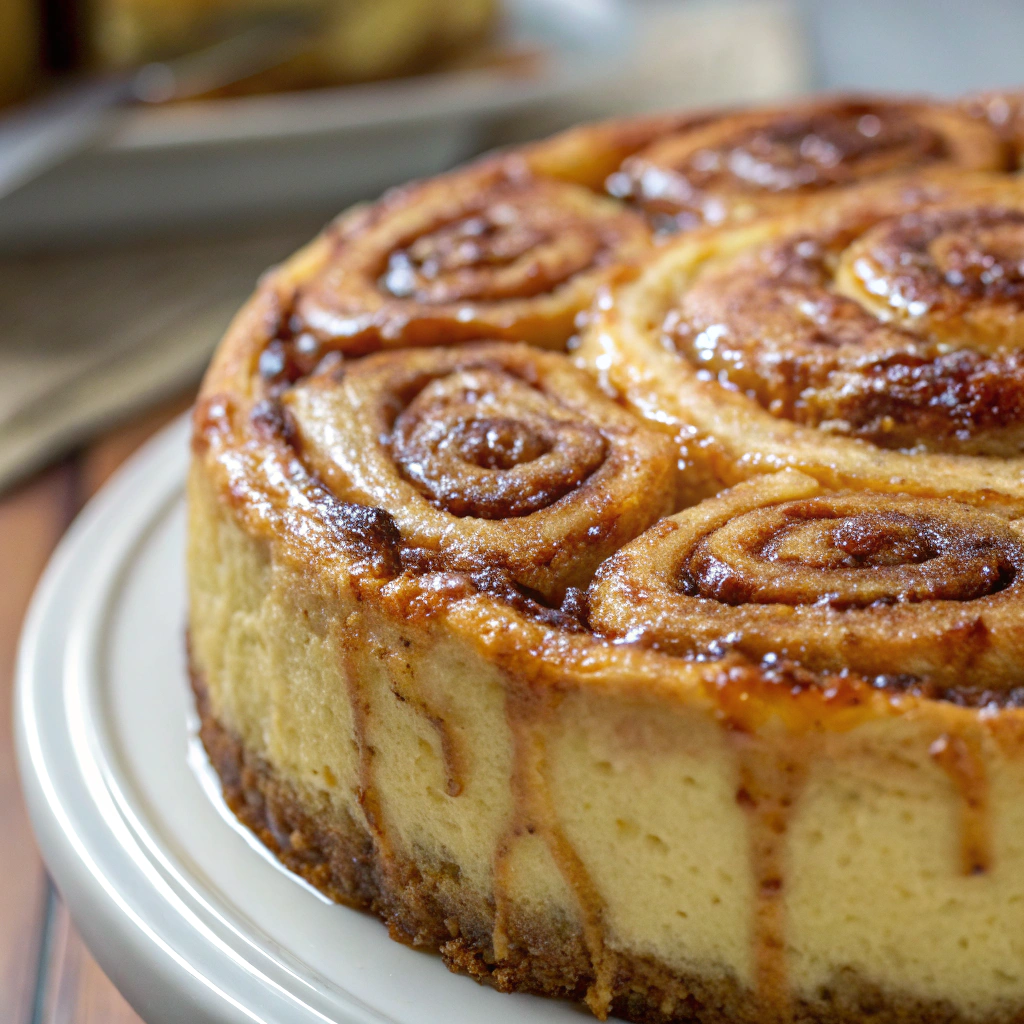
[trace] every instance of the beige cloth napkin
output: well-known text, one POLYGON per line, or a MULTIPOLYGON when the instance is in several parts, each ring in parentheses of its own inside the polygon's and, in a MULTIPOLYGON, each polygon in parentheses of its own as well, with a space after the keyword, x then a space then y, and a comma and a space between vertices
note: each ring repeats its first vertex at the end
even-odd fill
POLYGON ((0 489, 75 446, 99 429, 197 381, 219 337, 265 267, 285 257, 318 229, 313 222, 254 236, 123 245, 78 251, 1 258, 0 268, 0 489))
MULTIPOLYGON (((283 258, 318 229, 316 221, 241 236, 126 244, 69 252, 0 258, 0 490, 88 439, 95 431, 197 381, 221 333, 266 266, 283 258)), ((791 6, 780 0, 740 0, 730 3, 648 2, 642 5, 635 60, 603 88, 501 126, 494 143, 532 137, 582 119, 662 107, 773 98, 800 90, 807 80, 803 49, 791 6)))

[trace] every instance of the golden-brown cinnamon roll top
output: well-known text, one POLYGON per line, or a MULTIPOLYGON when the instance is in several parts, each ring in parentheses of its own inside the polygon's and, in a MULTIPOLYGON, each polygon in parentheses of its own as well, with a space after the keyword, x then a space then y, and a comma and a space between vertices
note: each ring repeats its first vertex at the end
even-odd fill
POLYGON ((978 113, 940 103, 829 99, 787 110, 657 117, 585 129, 406 188, 349 215, 268 279, 208 378, 195 435, 231 500, 267 537, 287 533, 293 561, 340 566, 370 586, 433 588, 429 606, 438 614, 470 592, 490 595, 499 608, 609 650, 632 648, 688 664, 719 663, 824 685, 836 676, 869 688, 968 702, 1017 700, 1022 543, 1014 519, 1024 513, 1024 184, 1010 173, 1008 140, 978 113), (651 213, 705 226, 667 239, 653 234, 651 213), (556 352, 577 330, 584 336, 574 359, 556 352))
POLYGON ((991 126, 950 105, 865 98, 839 97, 785 108, 725 113, 656 139, 629 157, 607 181, 609 192, 680 228, 792 209, 804 199, 888 175, 942 167, 968 171, 1006 171, 1014 161, 1008 145, 991 126))
POLYGON ((640 216, 575 184, 534 175, 520 160, 495 160, 395 192, 329 231, 322 264, 315 276, 302 282, 295 300, 292 334, 310 336, 310 343, 351 354, 361 354, 378 349, 453 343, 477 339, 507 339, 560 349, 573 332, 577 315, 589 305, 599 287, 614 280, 649 247, 649 230, 640 216))
POLYGON ((805 474, 788 471, 751 480, 657 524, 601 567, 590 592, 590 624, 603 635, 638 642, 690 658, 721 658, 735 651, 778 672, 789 666, 824 675, 855 673, 879 687, 899 691, 915 688, 965 702, 1003 701, 1024 684, 1021 618, 1024 608, 1024 538, 1011 520, 952 500, 861 492, 829 492, 805 474))

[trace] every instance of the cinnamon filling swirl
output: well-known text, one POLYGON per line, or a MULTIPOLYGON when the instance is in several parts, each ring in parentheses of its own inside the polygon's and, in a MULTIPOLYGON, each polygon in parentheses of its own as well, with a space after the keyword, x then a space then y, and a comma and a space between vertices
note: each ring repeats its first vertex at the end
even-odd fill
POLYGON ((791 421, 865 439, 886 448, 1003 456, 1019 455, 1024 439, 1024 276, 1024 212, 1014 208, 967 205, 929 207, 864 225, 797 231, 709 268, 666 314, 662 326, 664 339, 699 368, 702 376, 754 396, 763 409, 791 421))
POLYGON ((346 353, 366 353, 376 349, 490 338, 529 341, 545 347, 561 347, 573 332, 577 314, 588 306, 598 288, 622 274, 625 266, 647 252, 650 234, 641 216, 574 184, 533 176, 517 161, 493 161, 392 194, 360 215, 340 223, 332 248, 317 278, 301 285, 292 326, 295 335, 307 332, 321 344, 346 353))
POLYGON ((607 179, 610 194, 633 201, 652 214, 673 218, 676 226, 687 227, 700 222, 714 223, 792 204, 792 200, 889 174, 939 166, 953 166, 968 170, 1009 170, 1010 155, 997 133, 960 110, 932 105, 838 98, 795 109, 726 114, 655 141, 625 161, 621 169, 607 179))
POLYGON ((748 482, 658 524, 602 566, 590 592, 591 625, 608 636, 642 642, 687 657, 719 657, 732 650, 754 659, 783 659, 817 673, 856 673, 886 687, 895 675, 948 687, 962 684, 968 671, 974 687, 1008 691, 1024 683, 1020 667, 1024 646, 1019 627, 1024 598, 1024 540, 1005 518, 947 499, 925 499, 870 493, 825 493, 812 478, 788 471, 748 482))
POLYGON ((392 430, 391 455, 404 474, 436 506, 456 515, 495 520, 527 515, 553 505, 580 486, 605 460, 608 445, 595 425, 565 420, 551 415, 546 399, 522 381, 496 370, 482 369, 431 381, 399 415, 392 430), (515 418, 501 414, 515 409, 515 418))
POLYGON ((420 350, 374 356, 307 379, 286 393, 282 400, 294 419, 303 461, 339 499, 383 509, 393 517, 416 565, 474 573, 503 568, 512 580, 558 605, 570 587, 585 586, 599 562, 672 508, 676 459, 668 439, 639 425, 561 357, 517 346, 491 344, 452 350, 420 350))

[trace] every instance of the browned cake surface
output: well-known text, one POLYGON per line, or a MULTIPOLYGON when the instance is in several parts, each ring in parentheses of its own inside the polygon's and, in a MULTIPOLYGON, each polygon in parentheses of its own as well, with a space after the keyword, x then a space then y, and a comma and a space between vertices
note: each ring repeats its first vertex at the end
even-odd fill
POLYGON ((191 658, 206 743, 232 808, 284 862, 337 900, 377 913, 400 941, 439 950, 449 966, 501 988, 567 997, 634 1021, 1012 1021, 1024 1008, 1024 528, 1024 376, 1024 195, 1014 142, 988 99, 963 105, 853 96, 777 109, 656 117, 589 127, 398 190, 342 219, 262 282, 218 351, 195 412, 190 493, 191 658))

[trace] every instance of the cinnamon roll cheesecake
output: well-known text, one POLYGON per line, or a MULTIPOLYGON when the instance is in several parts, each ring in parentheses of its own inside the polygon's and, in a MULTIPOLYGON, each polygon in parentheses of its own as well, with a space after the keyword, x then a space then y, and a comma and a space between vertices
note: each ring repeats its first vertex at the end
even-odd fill
POLYGON ((448 967, 498 988, 579 1000, 597 1016, 641 1022, 1018 1022, 1024 1015, 1024 187, 1015 148, 991 96, 961 103, 845 96, 771 110, 666 115, 585 127, 406 188, 343 216, 261 283, 217 350, 195 410, 189 492, 190 663, 203 740, 232 810, 284 863, 338 902, 379 915, 395 940, 438 951, 448 967))

